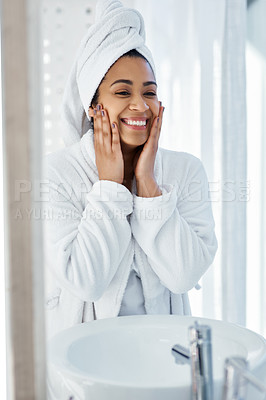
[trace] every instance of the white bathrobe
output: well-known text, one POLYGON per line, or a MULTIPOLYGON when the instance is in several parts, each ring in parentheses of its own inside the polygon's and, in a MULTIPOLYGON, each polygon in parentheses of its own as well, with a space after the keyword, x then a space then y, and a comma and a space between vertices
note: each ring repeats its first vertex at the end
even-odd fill
POLYGON ((43 214, 45 222, 46 286, 47 332, 49 337, 63 329, 85 321, 118 316, 130 272, 134 267, 141 279, 146 314, 189 314, 190 310, 187 292, 195 286, 212 262, 217 248, 211 205, 208 194, 208 182, 201 161, 190 154, 171 151, 159 148, 156 158, 154 171, 156 180, 162 191, 162 196, 151 198, 142 198, 131 192, 121 184, 109 181, 99 181, 95 160, 92 131, 88 131, 79 142, 46 157, 45 186, 43 200, 43 214))

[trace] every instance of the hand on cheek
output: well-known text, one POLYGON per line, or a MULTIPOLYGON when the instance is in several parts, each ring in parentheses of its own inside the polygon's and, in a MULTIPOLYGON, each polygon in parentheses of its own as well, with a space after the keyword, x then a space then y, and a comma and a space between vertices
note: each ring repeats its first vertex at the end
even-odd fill
POLYGON ((118 183, 122 183, 124 178, 124 163, 120 143, 120 139, 117 124, 113 123, 111 126, 107 110, 104 110, 100 104, 95 108, 89 107, 89 116, 94 118, 94 141, 96 165, 97 167, 100 180, 107 180, 114 181, 118 183))
POLYGON ((148 140, 143 147, 142 151, 136 155, 135 166, 135 172, 138 194, 139 196, 144 197, 155 197, 161 195, 161 191, 158 186, 154 176, 154 165, 157 152, 163 116, 164 106, 163 108, 160 103, 159 114, 158 116, 154 118, 151 128, 148 140))

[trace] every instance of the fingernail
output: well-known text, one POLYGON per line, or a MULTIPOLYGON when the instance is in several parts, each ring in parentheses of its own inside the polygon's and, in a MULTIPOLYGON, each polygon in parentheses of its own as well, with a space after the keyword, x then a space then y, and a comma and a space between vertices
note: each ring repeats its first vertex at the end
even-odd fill
POLYGON ((93 111, 95 116, 97 113, 97 111, 94 109, 93 111))
POLYGON ((115 128, 115 124, 113 122, 112 124, 112 128, 115 128))
POLYGON ((101 111, 101 112, 101 113, 104 118, 105 114, 104 110, 101 111))
POLYGON ((160 100, 159 105, 160 103, 160 108, 162 106, 162 102, 160 100))
POLYGON ((163 109, 163 113, 165 109, 165 108, 164 106, 163 109))
POLYGON ((99 103, 96 108, 97 108, 98 112, 101 108, 100 104, 99 103))
POLYGON ((157 119, 157 123, 158 123, 160 118, 158 116, 157 119))

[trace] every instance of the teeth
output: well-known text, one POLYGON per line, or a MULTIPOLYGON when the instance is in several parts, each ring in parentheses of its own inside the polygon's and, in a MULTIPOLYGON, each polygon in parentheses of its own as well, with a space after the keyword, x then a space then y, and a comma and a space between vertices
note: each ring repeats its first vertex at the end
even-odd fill
POLYGON ((146 126, 146 120, 144 121, 137 121, 127 120, 129 121, 124 121, 126 124, 131 125, 142 126, 146 126))

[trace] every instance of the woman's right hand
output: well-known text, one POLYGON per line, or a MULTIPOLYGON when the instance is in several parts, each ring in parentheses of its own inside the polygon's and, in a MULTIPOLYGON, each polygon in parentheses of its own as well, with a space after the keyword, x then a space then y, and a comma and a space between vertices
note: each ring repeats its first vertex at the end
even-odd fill
POLYGON ((89 116, 94 118, 94 141, 96 165, 98 170, 99 180, 110 180, 122 184, 124 177, 124 162, 121 149, 119 131, 116 123, 112 123, 112 126, 111 126, 107 110, 103 109, 101 105, 97 105, 94 109, 90 106, 89 112, 89 116))

